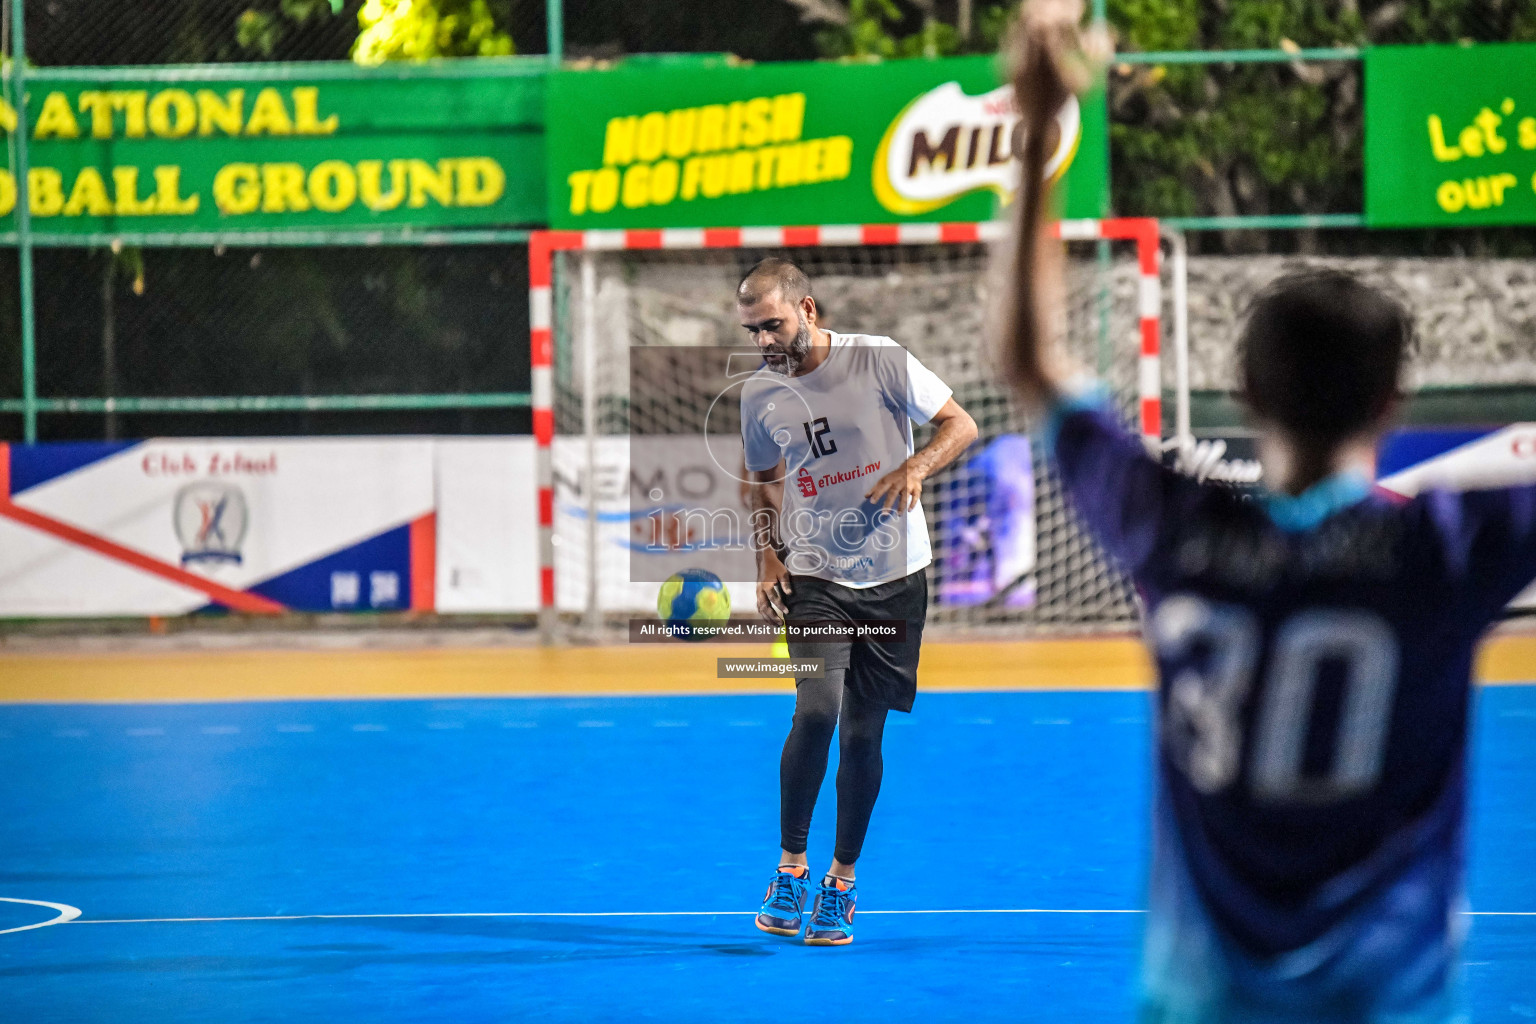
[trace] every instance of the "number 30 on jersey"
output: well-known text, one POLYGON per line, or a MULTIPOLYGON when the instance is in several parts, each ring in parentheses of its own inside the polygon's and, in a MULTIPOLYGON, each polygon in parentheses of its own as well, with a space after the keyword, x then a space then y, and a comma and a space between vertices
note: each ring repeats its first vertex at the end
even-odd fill
POLYGON ((1249 749, 1249 780, 1254 797, 1275 802, 1327 803, 1354 797, 1373 787, 1380 776, 1398 674, 1399 648, 1389 625, 1378 615, 1358 609, 1313 608, 1298 612, 1278 625, 1252 720, 1252 734, 1245 745, 1241 712, 1253 689, 1262 636, 1257 619, 1244 608, 1181 593, 1162 601, 1151 621, 1152 640, 1165 663, 1190 659, 1200 647, 1210 652, 1203 670, 1184 668, 1170 680, 1163 707, 1162 733, 1170 755, 1200 792, 1216 793, 1238 778, 1244 747, 1249 749), (1335 730, 1335 746, 1325 773, 1309 775, 1302 772, 1307 734, 1313 723, 1319 669, 1327 661, 1344 667, 1344 688, 1335 730))

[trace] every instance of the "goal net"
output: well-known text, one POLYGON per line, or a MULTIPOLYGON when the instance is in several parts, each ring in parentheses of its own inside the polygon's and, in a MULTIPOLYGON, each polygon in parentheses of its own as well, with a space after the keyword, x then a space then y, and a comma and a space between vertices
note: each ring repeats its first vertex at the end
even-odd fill
MULTIPOLYGON (((790 258, 809 275, 823 326, 839 332, 889 336, 939 376, 978 423, 980 438, 959 460, 924 483, 923 504, 934 555, 929 572, 931 635, 1003 634, 1114 630, 1134 627, 1136 614, 1131 589, 1075 521, 1049 463, 1002 387, 982 337, 992 259, 1000 224, 647 232, 544 233, 534 243, 535 424, 549 461, 543 496, 545 601, 566 638, 602 639, 633 615, 654 614, 659 580, 703 559, 698 524, 670 520, 668 498, 681 492, 746 513, 740 487, 739 403, 719 400, 720 354, 752 345, 736 318, 735 289, 745 271, 769 254, 790 258), (723 453, 719 441, 734 433, 735 453, 723 453), (707 445, 686 443, 703 431, 713 433, 707 445), (661 438, 677 442, 655 456, 661 438)), ((1158 361, 1160 298, 1156 224, 1145 221, 1066 222, 1069 344, 1081 364, 1098 370, 1132 428, 1158 438, 1165 375, 1158 361)), ((736 613, 755 615, 752 581, 727 577, 736 613)), ((927 426, 914 430, 919 449, 933 434, 927 426)))

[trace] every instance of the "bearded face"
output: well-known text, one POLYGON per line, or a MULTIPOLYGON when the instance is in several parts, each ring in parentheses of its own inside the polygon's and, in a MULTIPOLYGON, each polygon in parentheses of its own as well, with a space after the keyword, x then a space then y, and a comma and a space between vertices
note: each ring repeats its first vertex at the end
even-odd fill
POLYGON ((786 376, 794 376, 811 350, 813 339, 812 329, 802 313, 797 311, 798 328, 794 337, 787 344, 777 341, 761 349, 765 362, 769 368, 786 376))

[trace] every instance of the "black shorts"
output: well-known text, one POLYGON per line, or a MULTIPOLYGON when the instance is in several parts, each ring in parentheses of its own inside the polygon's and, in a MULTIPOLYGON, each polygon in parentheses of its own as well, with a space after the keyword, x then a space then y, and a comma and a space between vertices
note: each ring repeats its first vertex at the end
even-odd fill
POLYGON ((815 642, 789 641, 792 658, 824 658, 826 670, 847 669, 845 684, 864 701, 909 713, 915 700, 919 655, 928 602, 926 571, 920 570, 905 577, 869 588, 857 589, 816 577, 793 575, 787 606, 790 619, 804 621, 906 620, 907 626, 904 641, 815 642))

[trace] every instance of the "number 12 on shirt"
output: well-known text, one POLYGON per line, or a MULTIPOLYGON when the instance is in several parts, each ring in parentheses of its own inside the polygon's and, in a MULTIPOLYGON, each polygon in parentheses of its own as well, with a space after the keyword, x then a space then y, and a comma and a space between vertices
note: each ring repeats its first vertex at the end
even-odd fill
POLYGON ((818 417, 811 421, 803 423, 803 427, 812 457, 818 459, 823 456, 836 453, 837 449, 835 441, 828 436, 830 429, 827 417, 818 417))

